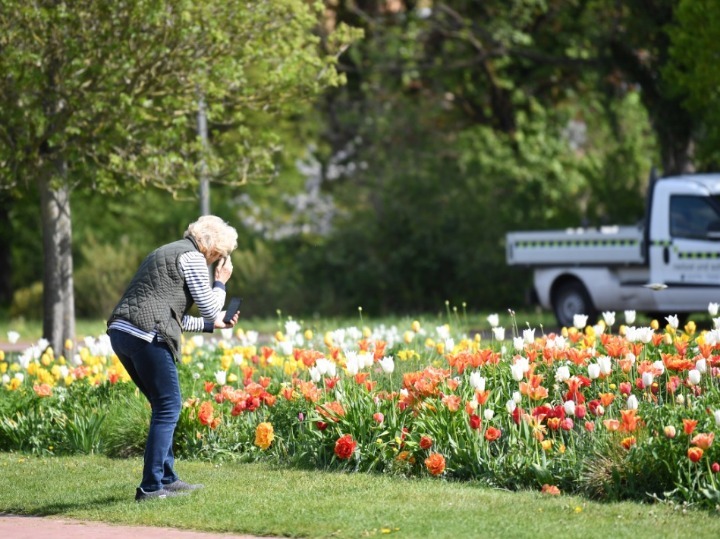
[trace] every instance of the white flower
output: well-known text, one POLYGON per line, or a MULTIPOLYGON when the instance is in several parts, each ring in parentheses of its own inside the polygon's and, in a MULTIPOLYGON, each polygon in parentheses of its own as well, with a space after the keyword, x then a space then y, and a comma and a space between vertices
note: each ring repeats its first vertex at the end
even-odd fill
POLYGON ((17 373, 15 373, 14 378, 22 382, 24 381, 24 374, 19 372, 17 373))
POLYGON ((720 329, 720 317, 716 318, 713 318, 713 328, 716 329, 720 329))
POLYGON ((314 383, 318 383, 321 379, 322 375, 320 371, 317 367, 318 366, 313 366, 308 369, 311 379, 314 383))
POLYGON ((636 316, 636 311, 632 310, 625 310, 624 313, 626 324, 632 324, 635 322, 636 316))
POLYGON ((497 314, 490 314, 487 318, 487 320, 491 327, 494 328, 498 326, 499 324, 499 315, 497 314))
POLYGON ((233 333, 233 328, 224 328, 220 330, 223 339, 228 341, 232 339, 233 333))
POLYGON ((518 365, 522 368, 522 372, 525 373, 529 371, 530 367, 530 366, 528 358, 527 358, 520 356, 515 359, 514 364, 518 365))
POLYGON ((293 320, 288 320, 284 325, 286 334, 288 337, 292 337, 300 331, 301 327, 299 323, 293 320))
POLYGON ((715 410, 713 414, 714 414, 714 417, 716 425, 720 427, 720 410, 715 410))
POLYGON ((600 375, 600 367, 598 364, 594 363, 588 365, 588 375, 590 379, 597 379, 600 375))
POLYGON ((514 393, 513 391, 512 399, 515 403, 519 404, 522 400, 522 396, 520 392, 519 391, 515 391, 514 393))
POLYGON ((242 354, 238 353, 234 353, 236 354, 233 354, 233 363, 237 366, 241 365, 243 361, 244 358, 242 354))
POLYGON ((473 388, 481 392, 485 390, 486 380, 484 377, 482 377, 479 371, 473 371, 470 376, 470 383, 473 388))
POLYGON ((16 331, 8 331, 7 333, 7 337, 10 344, 15 344, 18 340, 20 336, 20 334, 16 331))
POLYGON ((346 367, 347 373, 351 376, 355 376, 359 372, 360 366, 360 361, 356 352, 347 352, 346 355, 346 367))
POLYGON ((578 329, 582 329, 587 325, 588 315, 580 314, 575 314, 573 317, 573 326, 577 328, 578 329))
POLYGON ((658 360, 652 364, 654 368, 659 374, 660 375, 664 374, 665 370, 665 366, 663 362, 660 360, 658 360))
POLYGON ((648 388, 652 385, 654 378, 653 373, 651 372, 647 372, 647 371, 642 374, 642 379, 643 387, 648 388))
POLYGON ((454 341, 452 338, 447 338, 449 339, 446 339, 444 344, 444 348, 446 352, 449 352, 453 350, 455 346, 454 341))
POLYGON ((200 377, 200 373, 196 372, 195 371, 192 375, 193 380, 198 380, 200 377))
POLYGON ((488 408, 484 410, 484 418, 488 421, 492 420, 492 419, 494 416, 494 411, 491 409, 488 408))
POLYGON ((628 410, 635 410, 637 409, 639 404, 638 400, 636 396, 631 394, 628 398, 627 401, 626 405, 628 410))
POLYGON ((604 355, 597 357, 597 361, 600 368, 600 373, 604 375, 610 375, 612 368, 612 362, 610 357, 604 355))
POLYGON ((293 341, 286 340, 278 343, 278 347, 280 352, 282 356, 288 356, 292 355, 294 346, 292 342, 293 341))
POLYGON ((535 335, 535 330, 533 327, 532 329, 528 328, 523 330, 523 338, 526 343, 531 344, 534 342, 535 338, 534 333, 535 335))
POLYGON ((256 344, 258 339, 259 335, 257 331, 246 331, 243 336, 242 341, 245 346, 252 346, 256 344))
POLYGON ((575 416, 576 403, 572 400, 567 400, 563 405, 566 414, 571 416, 575 416))
POLYGON ((603 319, 607 325, 607 326, 611 326, 614 325, 615 321, 615 312, 613 311, 602 312, 603 319))
MULTIPOLYGON (((512 414, 515 410, 517 406, 516 402, 512 399, 509 399, 506 403, 506 408, 508 412, 508 413, 512 414)), ((716 423, 717 421, 719 425, 720 423, 720 419, 719 421, 716 417, 716 423)), ((720 410, 716 413, 720 414, 720 410)))
POLYGON ((523 350, 524 346, 524 341, 523 337, 514 337, 513 340, 514 349, 519 351, 523 350))
POLYGON ((497 326, 499 327, 493 327, 492 330, 494 338, 499 341, 503 341, 505 338, 505 327, 501 327, 497 326))
POLYGON ((221 370, 216 372, 215 373, 215 377, 217 384, 222 386, 226 384, 227 375, 227 371, 221 370))
POLYGON ((675 401, 677 405, 682 405, 685 403, 685 399, 683 395, 682 394, 678 394, 676 397, 675 401))
POLYGON ((705 358, 700 358, 696 363, 695 367, 701 374, 705 374, 707 371, 707 363, 705 358))
POLYGON ((511 372, 512 378, 516 381, 520 381, 523 379, 524 373, 522 366, 522 365, 515 364, 511 366, 511 372))
POLYGON ((719 308, 720 304, 711 302, 708 305, 708 312, 712 318, 718 315, 719 308))
POLYGON ((560 383, 565 381, 569 379, 570 377, 569 367, 564 365, 559 367, 558 368, 555 374, 555 380, 560 383))
POLYGON ((4 374, 2 377, 2 383, 5 384, 9 384, 11 380, 10 376, 8 374, 4 374))
POLYGON ((196 365, 197 369, 201 371, 204 369, 204 363, 202 362, 198 362, 196 365))
POLYGON ((363 352, 358 354, 360 368, 367 368, 372 366, 374 362, 374 356, 368 352, 363 352))
POLYGON ((381 367, 384 372, 389 374, 394 372, 395 365, 394 360, 392 356, 386 356, 379 360, 379 362, 381 367))
POLYGON ((699 384, 701 379, 701 375, 700 371, 696 369, 693 369, 688 372, 688 381, 690 384, 694 386, 699 384))
POLYGON ((677 329, 679 325, 679 320, 677 315, 672 315, 665 317, 665 318, 672 329, 677 329))
POLYGON ((440 326, 436 327, 436 330, 440 339, 443 340, 447 340, 450 336, 450 328, 448 324, 447 324, 440 326))

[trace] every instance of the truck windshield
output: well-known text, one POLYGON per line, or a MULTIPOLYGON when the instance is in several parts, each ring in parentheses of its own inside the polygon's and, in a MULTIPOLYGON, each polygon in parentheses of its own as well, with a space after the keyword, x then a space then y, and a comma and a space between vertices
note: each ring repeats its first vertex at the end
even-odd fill
POLYGON ((705 197, 697 196, 678 195, 670 197, 670 232, 672 237, 699 239, 708 239, 708 233, 720 233, 720 196, 705 197))

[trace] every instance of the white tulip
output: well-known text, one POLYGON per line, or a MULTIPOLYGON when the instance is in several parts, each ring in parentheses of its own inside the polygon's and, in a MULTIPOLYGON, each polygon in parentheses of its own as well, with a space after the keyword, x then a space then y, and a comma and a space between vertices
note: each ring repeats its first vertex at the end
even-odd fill
POLYGON ((636 311, 632 310, 626 310, 625 312, 624 310, 624 315, 626 322, 626 324, 632 324, 635 322, 636 316, 636 311))
POLYGON ((535 338, 535 329, 533 328, 531 329, 524 329, 523 332, 523 338, 526 343, 531 344, 534 342, 535 338))
POLYGON ((677 329, 679 325, 679 320, 677 315, 672 315, 665 317, 665 318, 672 329, 677 329))
POLYGON ((514 349, 518 351, 522 351, 524 348, 524 341, 523 337, 514 337, 513 340, 514 349))
POLYGON ((576 405, 573 400, 569 400, 565 402, 563 406, 566 414, 572 416, 576 415, 575 414, 576 405))
POLYGON ((627 401, 626 405, 628 410, 635 410, 637 409, 639 404, 638 400, 636 396, 631 394, 628 398, 627 401))
POLYGON ((20 334, 16 331, 8 331, 7 333, 7 337, 10 344, 15 344, 18 340, 20 336, 20 334))
POLYGON ((720 427, 720 410, 715 410, 714 413, 714 415, 716 426, 720 427))
POLYGON ((298 333, 301 328, 300 324, 293 320, 288 320, 285 324, 285 331, 287 336, 291 338, 298 333))
POLYGON ((351 353, 346 354, 346 369, 349 376, 355 376, 359 372, 360 366, 360 362, 356 353, 351 352, 351 353))
POLYGON ((381 367, 384 372, 390 374, 394 372, 395 364, 393 358, 390 356, 386 356, 379 360, 379 362, 381 367))
POLYGON ((595 363, 588 365, 588 375, 590 379, 597 379, 600 375, 600 365, 599 365, 595 363))
POLYGON ((25 377, 23 373, 22 373, 19 372, 14 375, 14 378, 20 381, 21 382, 23 382, 25 377))
POLYGON ((10 376, 8 374, 4 374, 2 377, 2 383, 5 384, 9 384, 11 380, 10 376))
POLYGON ((492 420, 492 419, 494 416, 494 411, 491 409, 488 408, 484 410, 484 418, 488 421, 492 420))
POLYGON ((700 358, 696 363, 695 367, 701 374, 705 374, 707 371, 707 363, 705 358, 700 358))
POLYGON ((608 311, 602 313, 603 318, 608 327, 614 325, 615 321, 615 312, 608 311))
POLYGON ((498 326, 499 324, 499 315, 497 314, 490 314, 487 318, 487 320, 491 327, 494 328, 498 326))
MULTIPOLYGON (((508 412, 508 413, 512 414, 515 410, 517 406, 516 402, 512 399, 509 399, 506 403, 506 408, 508 412)), ((717 421, 720 426, 720 418, 716 417, 716 423, 717 421)), ((720 414, 720 410, 717 411, 715 415, 720 414)))
POLYGON ((311 379, 314 383, 318 383, 321 380, 322 376, 319 370, 316 366, 313 366, 308 369, 311 379))
POLYGON ((279 348, 282 356, 291 356, 293 352, 293 348, 294 348, 292 341, 287 340, 285 341, 281 341, 279 344, 279 348))
POLYGON ((555 374, 555 380, 560 383, 564 382, 570 378, 570 372, 568 366, 563 365, 558 368, 555 374))
POLYGON ((577 328, 578 329, 582 329, 586 326, 588 317, 588 315, 580 314, 575 314, 573 317, 573 326, 577 328))
POLYGON ((511 366, 511 372, 512 378, 516 381, 520 381, 524 378, 524 373, 522 365, 515 364, 511 366))
POLYGON ((605 375, 609 375, 612 370, 612 362, 609 356, 602 355, 597 357, 597 361, 600 368, 601 374, 605 375))
POLYGON ((698 369, 693 369, 688 372, 688 381, 690 384, 694 386, 699 384, 701 379, 701 374, 698 369))
POLYGON ((645 388, 649 388, 652 384, 654 379, 653 373, 651 372, 644 372, 642 375, 642 381, 643 385, 645 388))
POLYGON ((474 371, 470 376, 470 383, 473 388, 481 392, 485 390, 486 380, 484 377, 482 377, 479 371, 474 371))
POLYGON ((708 312, 712 318, 718 315, 718 313, 720 305, 717 303, 710 302, 708 306, 708 312))
POLYGON ((519 391, 515 391, 514 393, 513 391, 512 399, 515 403, 519 404, 522 400, 522 396, 520 392, 519 391))
POLYGON ((658 360, 653 363, 653 368, 658 372, 658 376, 664 374, 665 370, 665 366, 663 362, 660 360, 658 360))
POLYGON ((215 372, 215 377, 217 384, 222 386, 226 384, 227 376, 227 372, 223 370, 221 370, 215 372))
POLYGON ((494 338, 499 341, 503 341, 505 338, 505 327, 501 327, 497 326, 499 327, 493 327, 492 330, 494 338))

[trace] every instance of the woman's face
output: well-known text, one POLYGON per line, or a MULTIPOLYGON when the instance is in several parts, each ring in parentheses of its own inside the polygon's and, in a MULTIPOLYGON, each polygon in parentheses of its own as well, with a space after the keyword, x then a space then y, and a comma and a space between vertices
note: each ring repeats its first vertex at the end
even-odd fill
POLYGON ((228 255, 217 250, 213 250, 208 253, 207 252, 205 256, 208 263, 209 264, 213 264, 226 257, 228 255))

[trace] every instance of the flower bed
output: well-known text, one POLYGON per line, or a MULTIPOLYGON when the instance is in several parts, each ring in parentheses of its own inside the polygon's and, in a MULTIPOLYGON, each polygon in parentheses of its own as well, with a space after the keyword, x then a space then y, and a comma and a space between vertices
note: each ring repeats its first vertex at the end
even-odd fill
MULTIPOLYGON (((573 492, 599 499, 661 499, 714 507, 720 502, 720 453, 713 441, 720 419, 720 329, 698 332, 692 322, 679 329, 676 317, 668 317, 666 326, 632 327, 632 315, 614 331, 615 313, 608 313, 594 326, 587 326, 585 317, 576 317, 575 326, 556 334, 538 335, 535 329, 518 330, 511 312, 508 341, 497 315, 489 316, 489 338, 459 334, 447 325, 424 327, 416 321, 409 327, 339 328, 316 336, 290 319, 283 330, 261 342, 256 332, 237 330, 212 340, 198 336, 185 340, 179 370, 186 400, 176 434, 177 454, 189 458, 256 460, 263 459, 304 467, 474 480, 491 486, 514 489, 531 488, 550 494, 573 492)), ((141 454, 149 411, 103 336, 56 355, 41 343, 23 352, 0 355, 0 449, 47 454, 100 451, 115 455, 141 454)))

